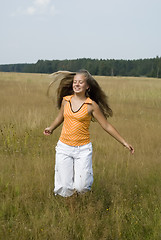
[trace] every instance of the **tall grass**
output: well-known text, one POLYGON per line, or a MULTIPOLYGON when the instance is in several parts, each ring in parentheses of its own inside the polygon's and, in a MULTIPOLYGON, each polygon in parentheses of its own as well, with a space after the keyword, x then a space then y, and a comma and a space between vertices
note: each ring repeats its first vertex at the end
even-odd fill
POLYGON ((64 198, 53 195, 54 167, 54 160, 55 146, 60 134, 61 127, 56 130, 51 137, 47 137, 42 134, 44 128, 50 124, 58 112, 51 100, 45 96, 50 79, 48 75, 32 74, 0 73, 0 167, 1 171, 0 176, 0 239, 5 240, 13 239, 18 240, 51 240, 55 239, 84 240, 98 239, 117 240, 161 240, 161 234, 161 161, 161 149, 160 145, 161 133, 160 121, 161 117, 161 79, 110 77, 97 77, 98 81, 108 95, 110 105, 114 112, 114 116, 109 120, 127 141, 135 147, 134 157, 117 142, 101 129, 98 123, 91 123, 91 138, 94 150, 93 157, 94 183, 91 192, 83 195, 64 198))

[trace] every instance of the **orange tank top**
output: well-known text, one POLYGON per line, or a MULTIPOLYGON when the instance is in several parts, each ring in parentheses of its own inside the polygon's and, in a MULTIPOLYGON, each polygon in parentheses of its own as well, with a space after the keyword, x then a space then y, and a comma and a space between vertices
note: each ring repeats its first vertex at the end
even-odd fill
POLYGON ((89 129, 91 118, 91 114, 90 116, 87 109, 87 105, 90 104, 92 104, 92 100, 89 98, 88 97, 85 101, 77 111, 75 112, 72 110, 71 99, 73 95, 69 96, 65 96, 63 99, 68 102, 64 105, 64 121, 62 130, 61 135, 59 139, 62 142, 68 145, 75 146, 79 146, 84 145, 90 143, 90 136, 89 129))

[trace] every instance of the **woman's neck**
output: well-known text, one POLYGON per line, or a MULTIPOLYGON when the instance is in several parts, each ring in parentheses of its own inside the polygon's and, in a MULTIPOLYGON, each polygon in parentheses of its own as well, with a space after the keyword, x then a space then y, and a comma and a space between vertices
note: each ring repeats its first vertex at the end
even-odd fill
POLYGON ((79 94, 75 93, 73 95, 75 99, 81 100, 85 100, 87 97, 86 98, 85 94, 83 94, 79 93, 81 94, 77 93, 79 94))

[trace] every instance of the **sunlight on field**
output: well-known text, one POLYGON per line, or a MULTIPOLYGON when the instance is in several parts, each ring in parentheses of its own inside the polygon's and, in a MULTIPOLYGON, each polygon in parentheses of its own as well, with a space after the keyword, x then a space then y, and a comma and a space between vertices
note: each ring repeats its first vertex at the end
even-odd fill
MULTIPOLYGON (((160 204, 161 194, 161 149, 160 145, 161 133, 161 79, 122 77, 95 77, 109 97, 109 103, 115 115, 109 120, 126 140, 134 146, 136 152, 133 156, 115 140, 101 129, 98 123, 91 123, 91 138, 94 150, 93 157, 94 183, 91 192, 78 197, 74 196, 66 199, 53 195, 54 175, 54 160, 55 146, 60 134, 61 126, 49 137, 43 136, 43 130, 52 122, 58 111, 53 103, 52 99, 45 96, 48 85, 51 80, 47 74, 34 74, 0 73, 0 148, 0 216, 1 222, 0 239, 5 240, 11 239, 18 240, 48 240, 60 239, 79 240, 105 239, 110 240, 161 240, 161 208, 160 204)), ((54 88, 51 93, 55 94, 54 88)))

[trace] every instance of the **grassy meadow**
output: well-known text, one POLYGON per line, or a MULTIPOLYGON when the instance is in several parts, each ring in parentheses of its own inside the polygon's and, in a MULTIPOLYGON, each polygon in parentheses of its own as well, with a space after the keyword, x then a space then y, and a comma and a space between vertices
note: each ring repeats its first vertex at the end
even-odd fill
MULTIPOLYGON (((43 131, 54 119, 58 111, 55 106, 55 98, 47 98, 46 93, 48 85, 51 80, 47 74, 0 73, 0 175, 0 240, 100 240, 161 240, 161 79, 122 77, 95 77, 109 97, 109 103, 115 115, 108 120, 135 149, 135 154, 131 155, 123 146, 102 130, 98 123, 91 123, 91 140, 93 144, 93 159, 94 181, 91 192, 77 197, 64 198, 53 195, 54 179, 54 162, 55 146, 60 135, 61 127, 55 130, 52 136, 44 136, 43 131)), ((50 93, 54 95, 55 89, 50 93)))

